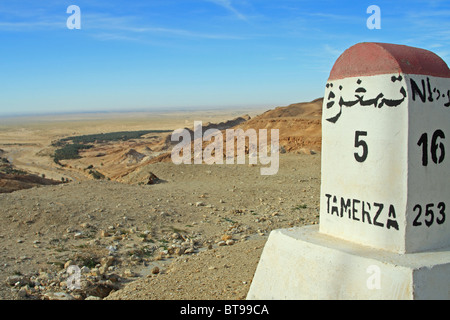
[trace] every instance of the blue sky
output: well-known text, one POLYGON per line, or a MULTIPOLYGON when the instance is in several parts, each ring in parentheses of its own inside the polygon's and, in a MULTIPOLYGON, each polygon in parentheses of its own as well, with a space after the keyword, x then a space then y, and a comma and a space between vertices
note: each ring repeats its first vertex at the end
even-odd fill
POLYGON ((357 43, 370 41, 396 43, 424 48, 435 52, 450 64, 450 1, 431 1, 413 0, 407 1, 257 0, 165 0, 118 1, 114 0, 41 0, 0 0, 0 115, 61 112, 116 111, 210 107, 231 108, 251 106, 274 107, 313 99, 323 96, 324 86, 335 61, 344 50, 357 43), (66 11, 71 4, 81 8, 81 30, 69 30, 65 24, 70 15, 66 11), (381 30, 369 30, 365 24, 370 15, 366 11, 371 4, 381 8, 381 30))

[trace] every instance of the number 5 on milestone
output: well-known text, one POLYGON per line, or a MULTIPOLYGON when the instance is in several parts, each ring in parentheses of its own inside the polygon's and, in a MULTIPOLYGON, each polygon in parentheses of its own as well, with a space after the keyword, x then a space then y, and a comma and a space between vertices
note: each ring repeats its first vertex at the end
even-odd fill
POLYGON ((356 152, 354 153, 355 159, 359 162, 363 162, 367 159, 368 153, 368 147, 367 143, 363 140, 360 140, 360 137, 363 136, 367 136, 367 132, 363 131, 356 131, 355 136, 355 148, 360 147, 362 147, 363 152, 362 155, 356 152))

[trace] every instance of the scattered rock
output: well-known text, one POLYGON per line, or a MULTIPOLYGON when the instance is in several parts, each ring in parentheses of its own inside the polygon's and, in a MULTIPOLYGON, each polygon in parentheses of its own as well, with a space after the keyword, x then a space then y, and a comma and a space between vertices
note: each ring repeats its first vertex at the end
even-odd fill
POLYGON ((16 275, 11 276, 7 277, 6 282, 7 285, 11 287, 16 286, 22 286, 26 284, 27 282, 24 276, 16 275))
POLYGON ((58 301, 67 300, 75 300, 75 299, 72 295, 65 292, 48 292, 43 295, 44 300, 60 300, 58 301))
POLYGON ((111 266, 115 261, 115 258, 113 256, 110 256, 102 258, 100 262, 102 266, 107 268, 111 266))
POLYGON ((138 277, 137 276, 137 274, 130 269, 125 269, 123 273, 123 277, 130 278, 138 277))
POLYGON ((93 228, 92 227, 89 223, 85 222, 85 223, 80 224, 81 227, 85 229, 89 228, 93 228))
POLYGON ((232 236, 230 235, 223 235, 221 238, 222 241, 226 241, 232 239, 232 236))
POLYGON ((160 270, 156 265, 153 269, 152 267, 151 273, 154 274, 159 274, 160 270))
POLYGON ((159 179, 156 175, 151 172, 150 171, 147 183, 147 185, 151 185, 156 184, 161 182, 162 180, 159 179))
POLYGON ((83 266, 80 270, 81 273, 84 274, 90 273, 90 268, 86 267, 88 266, 83 266))
POLYGON ((20 288, 17 294, 19 298, 25 298, 27 297, 29 292, 30 292, 30 288, 27 286, 25 286, 20 288))
POLYGON ((173 239, 180 239, 181 237, 179 233, 175 232, 171 235, 172 240, 173 239))
POLYGON ((226 245, 233 245, 235 243, 233 239, 230 239, 226 241, 226 245))
POLYGON ((100 281, 96 283, 91 283, 84 291, 86 292, 87 296, 93 296, 98 297, 103 299, 104 298, 108 296, 111 292, 112 291, 118 289, 114 284, 112 281, 108 280, 104 281, 100 281))
POLYGON ((102 230, 100 232, 100 237, 109 237, 110 235, 108 231, 102 230))
POLYGON ((179 256, 185 253, 185 249, 181 247, 177 247, 174 252, 175 254, 179 256))

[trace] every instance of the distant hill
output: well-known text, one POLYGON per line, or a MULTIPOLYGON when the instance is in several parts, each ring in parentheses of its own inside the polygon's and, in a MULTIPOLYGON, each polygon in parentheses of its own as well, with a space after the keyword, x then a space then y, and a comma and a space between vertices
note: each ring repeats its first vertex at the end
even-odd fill
POLYGON ((293 117, 305 119, 321 119, 322 111, 323 98, 319 98, 309 102, 295 103, 288 106, 282 107, 278 107, 272 110, 267 111, 264 113, 256 117, 255 119, 265 119, 276 118, 293 117))
POLYGON ((288 106, 275 108, 251 119, 235 127, 245 130, 251 128, 256 129, 279 129, 280 145, 288 152, 304 152, 308 153, 312 150, 317 151, 321 151, 321 122, 323 98, 319 98, 310 102, 296 103, 288 106))

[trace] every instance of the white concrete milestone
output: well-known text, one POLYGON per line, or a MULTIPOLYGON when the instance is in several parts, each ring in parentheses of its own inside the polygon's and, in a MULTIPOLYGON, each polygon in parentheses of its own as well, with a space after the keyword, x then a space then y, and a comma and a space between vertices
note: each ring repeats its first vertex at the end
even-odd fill
POLYGON ((430 51, 400 45, 376 43, 360 43, 346 50, 335 63, 326 86, 323 109, 322 130, 322 172, 319 228, 299 228, 272 232, 264 250, 248 295, 249 299, 450 299, 450 158, 450 71, 443 60, 430 51))

